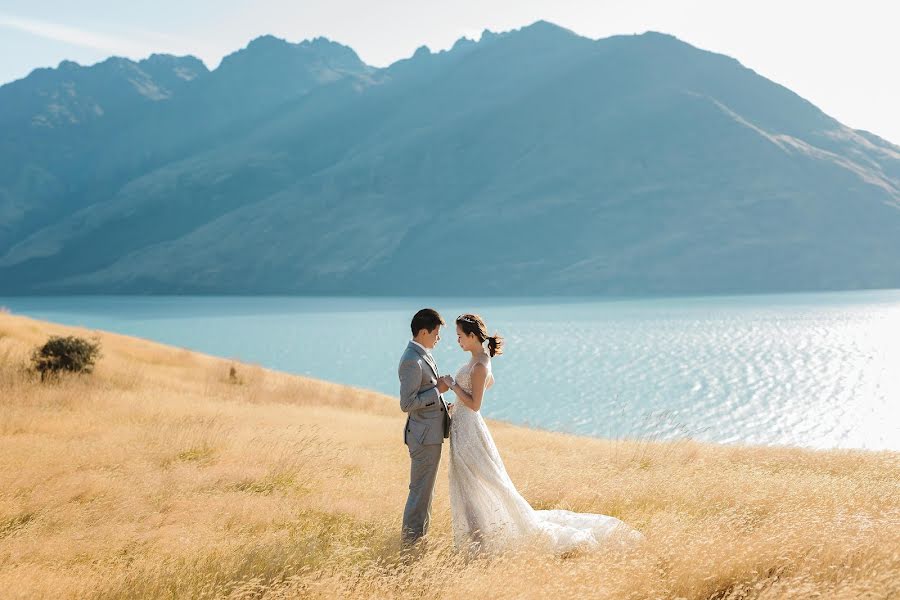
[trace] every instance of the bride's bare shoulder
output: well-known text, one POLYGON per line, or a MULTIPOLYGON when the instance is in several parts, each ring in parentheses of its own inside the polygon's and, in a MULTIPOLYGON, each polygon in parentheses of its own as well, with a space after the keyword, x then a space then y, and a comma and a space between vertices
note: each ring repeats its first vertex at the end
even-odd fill
POLYGON ((488 379, 493 379, 491 367, 489 361, 480 361, 480 360, 474 364, 472 368, 472 374, 474 375, 477 373, 479 377, 482 377, 488 379))
POLYGON ((485 362, 477 361, 472 367, 472 374, 478 373, 479 375, 486 376, 489 370, 488 366, 485 362))

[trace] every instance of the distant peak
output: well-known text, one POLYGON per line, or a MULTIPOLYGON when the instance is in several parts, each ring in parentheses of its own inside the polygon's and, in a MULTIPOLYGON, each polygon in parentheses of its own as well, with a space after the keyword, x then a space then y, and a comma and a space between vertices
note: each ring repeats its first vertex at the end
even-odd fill
POLYGON ((540 19, 529 25, 524 28, 543 28, 560 29, 564 29, 564 28, 544 19, 540 19))
POLYGON ((512 39, 517 38, 525 40, 532 40, 536 39, 557 41, 558 40, 587 39, 566 28, 560 26, 545 20, 539 20, 529 25, 523 26, 517 29, 499 32, 495 32, 488 29, 484 29, 478 42, 478 44, 491 41, 498 39, 512 39))
POLYGON ((221 75, 235 69, 244 73, 257 72, 261 69, 334 69, 352 72, 363 72, 368 68, 352 48, 321 36, 294 43, 272 35, 264 35, 251 40, 247 46, 224 57, 214 71, 221 75))
POLYGON ((530 25, 522 27, 519 31, 524 32, 534 32, 554 34, 564 34, 568 36, 577 36, 577 34, 571 30, 560 26, 545 20, 538 20, 530 25))
POLYGON ((474 45, 477 43, 476 41, 466 37, 461 37, 452 46, 451 50, 457 50, 461 48, 474 45))
POLYGON ((671 34, 665 33, 652 30, 648 30, 639 36, 647 40, 656 41, 663 43, 674 43, 682 45, 690 45, 671 34))
POLYGON ((109 72, 110 70, 115 71, 129 71, 133 69, 137 66, 136 62, 124 57, 116 56, 111 56, 91 66, 87 67, 88 70, 93 71, 102 71, 109 72))
POLYGON ((138 62, 139 65, 182 66, 190 66, 199 68, 203 70, 207 70, 204 63, 198 58, 192 55, 179 56, 165 53, 155 53, 138 62))
POLYGON ((678 39, 674 35, 654 30, 647 30, 641 35, 649 37, 656 37, 672 39, 678 39))
POLYGON ((424 45, 418 47, 414 53, 412 58, 419 58, 432 55, 432 53, 428 46, 424 45))
POLYGON ((309 40, 305 40, 298 45, 303 47, 304 45, 317 53, 321 55, 328 55, 337 57, 354 62, 362 63, 355 50, 349 46, 325 37, 320 36, 309 40))
POLYGON ((295 43, 290 42, 272 35, 263 35, 252 40, 244 50, 238 51, 225 58, 229 59, 240 54, 246 53, 265 56, 273 54, 292 53, 299 51, 313 55, 332 57, 336 57, 346 61, 355 62, 361 62, 354 50, 349 47, 321 36, 295 43))
POLYGON ((266 34, 253 39, 248 44, 247 49, 252 49, 285 47, 290 45, 290 43, 283 39, 270 34, 266 34))
POLYGON ((299 45, 302 46, 308 46, 321 48, 328 47, 339 47, 344 48, 345 46, 337 42, 333 41, 326 37, 321 36, 317 36, 317 37, 310 39, 303 40, 299 45))
POLYGON ((178 61, 178 57, 171 54, 161 53, 153 53, 148 57, 140 61, 140 63, 151 63, 162 64, 174 62, 178 61))
POLYGON ((118 56, 111 56, 106 59, 99 64, 105 63, 114 64, 136 64, 132 60, 124 57, 118 56))

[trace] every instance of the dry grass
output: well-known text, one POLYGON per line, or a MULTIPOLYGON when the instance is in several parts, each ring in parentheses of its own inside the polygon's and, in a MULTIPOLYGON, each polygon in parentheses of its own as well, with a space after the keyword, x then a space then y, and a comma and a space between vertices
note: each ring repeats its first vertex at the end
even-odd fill
POLYGON ((533 505, 612 514, 639 528, 648 537, 645 547, 626 553, 592 552, 557 558, 530 549, 497 558, 467 561, 452 551, 445 465, 439 480, 430 544, 416 560, 407 563, 397 558, 399 523, 406 494, 408 459, 401 438, 402 414, 393 399, 374 393, 318 382, 101 331, 103 356, 94 374, 44 385, 24 369, 31 349, 53 334, 90 336, 93 332, 50 324, 0 312, 0 594, 5 598, 144 598, 421 597, 562 598, 898 598, 900 589, 900 454, 723 446, 684 441, 669 443, 594 440, 491 424, 512 477, 533 505))

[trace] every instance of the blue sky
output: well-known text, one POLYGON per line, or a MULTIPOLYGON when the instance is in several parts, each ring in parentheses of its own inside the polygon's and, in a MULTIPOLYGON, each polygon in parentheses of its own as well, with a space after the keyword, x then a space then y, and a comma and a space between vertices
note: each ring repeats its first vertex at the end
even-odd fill
POLYGON ((0 0, 0 84, 25 76, 35 67, 55 66, 64 58, 88 65, 115 54, 139 59, 155 51, 195 55, 214 68, 223 56, 246 45, 251 38, 268 33, 294 41, 322 35, 353 47, 366 63, 381 66, 410 55, 420 44, 442 50, 462 36, 477 38, 484 28, 503 32, 544 18, 592 38, 654 30, 670 33, 694 45, 733 56, 766 77, 786 85, 850 127, 867 129, 900 145, 900 31, 900 4, 883 0, 859 0, 835 3, 810 0, 757 0, 753 2, 726 0, 552 0, 457 0, 453 2, 425 0, 344 1, 232 0, 157 0, 149 2, 30 0, 0 0))

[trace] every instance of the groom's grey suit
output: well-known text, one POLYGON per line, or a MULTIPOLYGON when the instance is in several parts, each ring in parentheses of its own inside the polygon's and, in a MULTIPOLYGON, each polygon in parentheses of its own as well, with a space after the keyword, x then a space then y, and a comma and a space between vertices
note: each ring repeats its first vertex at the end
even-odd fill
POLYGON ((400 408, 408 414, 404 430, 404 441, 408 448, 411 459, 409 494, 404 511, 402 537, 404 544, 410 544, 427 533, 429 522, 435 481, 441 454, 443 440, 449 436, 450 418, 447 406, 437 387, 438 371, 432 356, 417 344, 410 342, 402 355, 398 371, 400 382, 400 408))

